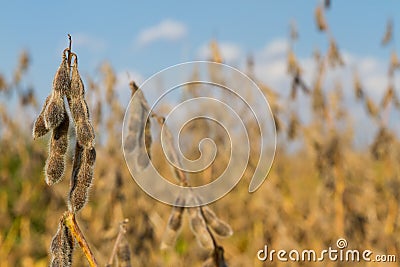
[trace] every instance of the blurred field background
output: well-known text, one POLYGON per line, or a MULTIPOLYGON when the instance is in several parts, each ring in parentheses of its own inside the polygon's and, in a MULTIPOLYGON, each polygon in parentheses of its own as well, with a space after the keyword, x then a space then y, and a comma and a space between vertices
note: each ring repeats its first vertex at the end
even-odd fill
MULTIPOLYGON (((231 225, 234 235, 217 241, 225 249, 225 257, 229 266, 309 266, 309 263, 259 262, 255 253, 266 244, 273 249, 313 249, 319 251, 335 245, 338 238, 345 237, 352 249, 370 249, 376 254, 392 254, 397 256, 397 263, 376 264, 323 262, 321 266, 398 266, 400 251, 399 205, 400 197, 400 63, 398 42, 400 25, 394 9, 395 2, 390 0, 385 8, 371 2, 358 4, 371 6, 351 10, 353 25, 338 25, 342 15, 348 19, 349 13, 335 13, 336 8, 346 9, 340 1, 311 1, 297 11, 295 6, 285 9, 284 19, 277 20, 279 27, 270 22, 251 29, 223 27, 213 29, 196 55, 192 56, 191 47, 181 40, 187 30, 174 20, 156 25, 167 30, 160 36, 156 27, 139 35, 133 48, 145 46, 160 38, 167 42, 165 49, 180 46, 175 59, 157 60, 166 50, 143 51, 136 62, 135 55, 120 55, 103 47, 101 40, 94 41, 93 55, 86 44, 93 42, 77 34, 73 49, 80 57, 80 67, 86 87, 86 96, 96 134, 97 157, 94 180, 88 204, 79 214, 78 220, 101 266, 108 261, 121 221, 129 219, 127 237, 130 247, 133 266, 201 266, 207 255, 197 244, 185 217, 182 231, 174 248, 161 252, 160 245, 171 208, 147 196, 131 179, 121 151, 121 130, 131 79, 140 82, 163 67, 189 59, 211 60, 231 64, 253 78, 268 99, 275 118, 278 136, 276 158, 267 180, 257 192, 249 194, 247 190, 254 162, 250 162, 244 178, 230 194, 210 206, 218 216, 231 225), (279 39, 268 41, 263 53, 249 46, 245 52, 221 39, 245 30, 261 36, 270 30, 278 33, 279 39), (128 57, 135 70, 114 65, 114 54, 117 58, 128 57), (362 25, 367 19, 373 26, 370 32, 362 25), (350 44, 353 37, 359 48, 350 44), (372 17, 374 8, 379 15, 372 17), (140 63, 144 61, 142 73, 140 63)), ((29 42, 17 43, 19 54, 6 53, 7 44, 1 46, 0 85, 0 266, 48 266, 48 250, 59 220, 65 209, 73 151, 68 151, 66 176, 62 182, 50 188, 44 182, 43 168, 47 155, 47 138, 33 141, 31 135, 32 125, 48 92, 63 48, 67 45, 68 20, 75 20, 75 15, 69 18, 67 9, 64 17, 50 13, 48 23, 63 18, 56 42, 39 30, 30 38, 39 38, 30 47, 29 42), (52 48, 48 54, 35 54, 37 44, 52 48)), ((197 140, 210 125, 199 123, 184 133, 197 140)), ((215 163, 206 175, 218 175, 226 163, 222 160, 215 163)), ((78 249, 74 253, 74 266, 87 266, 82 253, 78 249)), ((167 176, 167 165, 161 157, 154 157, 155 162, 167 176)), ((132 7, 132 16, 139 16, 141 21, 146 20, 139 7, 132 7)), ((0 31, 4 39, 14 24, 1 21, 7 28, 0 31)), ((215 143, 224 145, 224 140, 217 131, 213 131, 215 143)), ((160 145, 156 141, 152 149, 154 155, 161 153, 160 145)), ((113 28, 112 20, 100 27, 113 28)), ((191 155, 196 158, 196 141, 191 155)), ((223 13, 225 6, 219 15, 226 25, 223 13)), ((270 4, 268 13, 277 8, 270 4)), ((186 97, 196 93, 188 91, 186 97)), ((219 20, 214 13, 212 20, 219 20)))

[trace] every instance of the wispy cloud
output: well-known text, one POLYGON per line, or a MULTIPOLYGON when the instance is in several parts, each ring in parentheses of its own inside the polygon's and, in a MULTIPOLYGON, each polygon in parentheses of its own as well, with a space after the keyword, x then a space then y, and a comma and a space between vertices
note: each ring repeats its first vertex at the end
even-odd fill
POLYGON ((288 41, 284 39, 278 38, 265 45, 264 49, 263 47, 260 53, 260 56, 269 58, 273 57, 272 58, 280 56, 284 56, 287 53, 289 45, 288 41))
POLYGON ((187 26, 181 22, 171 19, 167 19, 162 21, 158 24, 154 26, 145 29, 140 32, 136 42, 141 46, 144 46, 159 40, 177 41, 185 37, 187 33, 187 26))
MULTIPOLYGON (((229 42, 218 42, 218 47, 220 51, 223 60, 228 63, 231 63, 238 60, 242 57, 242 50, 239 45, 229 42)), ((211 58, 212 54, 210 46, 210 44, 208 43, 203 45, 198 49, 197 56, 198 56, 200 60, 207 60, 211 58)))
POLYGON ((117 80, 115 88, 118 93, 119 97, 120 100, 123 105, 127 105, 129 101, 131 96, 131 92, 129 87, 129 83, 134 80, 136 84, 140 86, 140 84, 144 82, 144 78, 143 75, 138 72, 134 70, 122 70, 124 71, 119 71, 117 74, 117 80))

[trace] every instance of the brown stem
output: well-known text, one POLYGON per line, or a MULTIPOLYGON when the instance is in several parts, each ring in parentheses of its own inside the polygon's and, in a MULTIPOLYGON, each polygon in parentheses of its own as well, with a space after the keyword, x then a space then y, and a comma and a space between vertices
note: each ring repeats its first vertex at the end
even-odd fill
POLYGON ((64 220, 65 224, 69 229, 81 248, 88 262, 91 267, 97 267, 98 265, 96 260, 86 240, 77 223, 75 219, 75 214, 69 211, 68 211, 64 213, 64 220))
POLYGON ((70 34, 68 34, 69 44, 67 54, 68 52, 68 64, 69 68, 71 66, 72 56, 72 38, 70 34))
POLYGON ((128 221, 128 219, 125 219, 121 224, 120 222, 120 227, 119 232, 116 239, 111 255, 109 260, 106 266, 107 267, 113 266, 112 265, 113 261, 117 252, 118 246, 121 240, 122 236, 126 233, 126 229, 125 226, 128 221))

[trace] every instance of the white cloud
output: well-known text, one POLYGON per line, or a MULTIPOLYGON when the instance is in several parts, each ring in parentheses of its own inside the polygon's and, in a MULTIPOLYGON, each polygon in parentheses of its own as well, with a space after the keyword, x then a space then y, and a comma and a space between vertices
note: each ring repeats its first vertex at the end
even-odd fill
POLYGON ((121 101, 124 105, 128 104, 129 99, 130 101, 130 96, 131 92, 129 87, 129 83, 134 80, 139 87, 141 85, 140 84, 144 82, 144 78, 139 72, 132 70, 124 70, 126 71, 121 71, 117 73, 116 78, 117 79, 115 88, 121 101))
POLYGON ((288 50, 289 45, 287 40, 279 38, 278 38, 269 43, 263 48, 259 54, 260 54, 260 56, 271 58, 281 56, 285 56, 288 50))
POLYGON ((75 33, 77 34, 72 34, 72 46, 75 47, 80 47, 89 49, 96 52, 100 52, 105 50, 106 46, 106 42, 103 40, 94 36, 84 33, 75 33))
MULTIPOLYGON (((240 59, 242 55, 242 51, 240 47, 236 44, 228 42, 218 42, 218 47, 221 54, 222 58, 225 62, 232 62, 236 61, 240 59)), ((211 59, 212 55, 209 43, 203 45, 198 49, 197 56, 198 56, 200 60, 206 60, 211 59)))
POLYGON ((142 30, 139 34, 137 39, 137 43, 142 46, 147 45, 153 42, 160 40, 165 40, 174 41, 179 40, 186 36, 187 33, 187 29, 186 25, 178 21, 169 19, 162 21, 158 24, 149 28, 142 30))

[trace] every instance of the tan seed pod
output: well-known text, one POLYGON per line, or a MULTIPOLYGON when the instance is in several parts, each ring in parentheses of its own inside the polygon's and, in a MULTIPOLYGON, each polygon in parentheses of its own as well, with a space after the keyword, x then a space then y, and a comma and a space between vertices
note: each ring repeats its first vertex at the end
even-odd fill
POLYGON ((201 214, 200 208, 196 207, 198 208, 188 208, 188 212, 190 217, 190 228, 193 233, 195 236, 197 241, 200 246, 206 249, 212 249, 214 245, 213 240, 209 233, 207 229, 206 223, 204 219, 201 214))
POLYGON ((356 72, 353 77, 353 81, 354 87, 355 95, 357 99, 363 99, 365 94, 364 93, 359 76, 356 72))
POLYGON ((80 145, 88 148, 92 147, 95 136, 94 130, 92 124, 91 126, 89 111, 87 104, 84 97, 85 92, 84 85, 80 76, 78 69, 78 61, 75 55, 75 60, 72 69, 71 85, 71 89, 67 96, 67 98, 71 100, 69 102, 72 115, 75 123, 77 139, 80 145))
POLYGON ((395 70, 400 68, 400 61, 397 55, 396 51, 393 50, 391 54, 390 65, 389 71, 390 75, 394 75, 393 74, 395 70))
POLYGON ((48 105, 46 107, 44 114, 45 127, 48 129, 53 129, 59 125, 62 121, 64 117, 65 113, 65 109, 64 102, 62 96, 61 96, 53 91, 50 98, 48 105))
POLYGON ((298 131, 298 128, 300 124, 296 114, 294 113, 292 113, 290 119, 288 128, 287 133, 288 139, 291 140, 295 139, 297 135, 298 131))
POLYGON ((329 62, 332 67, 335 67, 336 65, 343 66, 344 64, 344 62, 340 54, 339 49, 336 43, 332 38, 330 41, 330 42, 328 50, 328 56, 329 62))
POLYGON ((317 81, 317 83, 313 91, 312 96, 312 106, 314 111, 317 112, 322 112, 325 110, 326 104, 325 96, 320 85, 320 81, 317 81))
POLYGON ((46 162, 45 169, 45 180, 48 185, 52 185, 61 181, 64 173, 65 167, 65 159, 63 155, 62 155, 54 153, 50 154, 46 162))
POLYGON ((201 207, 204 218, 208 226, 210 226, 213 231, 218 235, 222 237, 228 237, 232 235, 233 231, 231 227, 225 222, 219 219, 211 209, 207 206, 203 206, 201 207))
POLYGON ((85 121, 88 116, 88 108, 85 102, 80 100, 74 100, 71 100, 71 105, 70 103, 72 117, 74 121, 76 124, 81 123, 83 122, 81 121, 85 121))
POLYGON ((118 266, 121 267, 131 267, 131 254, 129 245, 125 237, 126 236, 122 236, 120 240, 120 243, 118 244, 117 253, 118 266))
POLYGON ((369 115, 373 117, 376 117, 378 115, 379 111, 374 102, 368 97, 366 99, 366 107, 369 115))
POLYGON ((49 132, 49 129, 47 128, 46 127, 44 119, 44 112, 49 102, 50 98, 50 96, 49 95, 46 99, 41 111, 36 120, 34 123, 33 132, 32 134, 34 139, 38 138, 43 136, 49 132))
POLYGON ((167 227, 175 231, 179 231, 180 227, 181 229, 182 221, 182 217, 184 209, 184 207, 173 207, 168 221, 167 227))
POLYGON ((172 207, 170 219, 168 225, 169 228, 176 230, 180 228, 182 219, 183 211, 184 213, 185 198, 178 196, 178 197, 175 201, 175 206, 172 207))
POLYGON ((179 197, 178 198, 175 203, 181 205, 179 206, 173 206, 170 216, 168 220, 167 226, 163 236, 161 245, 161 249, 166 249, 174 246, 178 235, 181 229, 182 224, 182 220, 184 211, 184 207, 181 206, 184 205, 184 199, 183 199, 179 197))
POLYGON ((160 248, 162 250, 166 250, 175 246, 176 240, 178 236, 179 232, 180 231, 175 231, 172 229, 167 227, 164 232, 162 238, 160 248))
POLYGON ((68 228, 65 225, 63 221, 60 221, 58 229, 56 234, 53 238, 51 242, 50 248, 51 260, 50 266, 55 267, 68 266, 72 266, 72 254, 74 246, 74 240, 72 235, 68 228))
POLYGON ((79 143, 81 145, 85 147, 91 147, 93 146, 93 142, 95 137, 94 130, 92 126, 89 121, 85 121, 81 123, 76 125, 76 134, 77 140, 79 143))
POLYGON ((93 167, 86 164, 83 164, 80 169, 78 173, 77 180, 78 178, 79 185, 87 189, 92 185, 93 173, 93 167))
POLYGON ((392 19, 387 20, 386 29, 383 37, 381 43, 384 46, 388 44, 392 39, 393 33, 393 23, 392 19))
POLYGON ((69 197, 69 210, 75 213, 82 209, 86 204, 88 200, 88 188, 86 187, 78 181, 75 188, 70 192, 69 197))
POLYGON ((150 162, 149 157, 147 153, 142 153, 143 152, 139 153, 136 154, 138 154, 137 157, 137 163, 139 168, 144 169, 148 166, 150 162))
POLYGON ((294 75, 301 73, 301 69, 298 63, 296 56, 292 50, 291 49, 288 53, 287 58, 287 63, 288 73, 294 75))
POLYGON ((315 10, 315 19, 317 26, 320 31, 325 31, 327 28, 327 24, 324 15, 324 11, 322 7, 323 6, 318 5, 315 10))
POLYGON ((137 144, 137 141, 136 136, 132 135, 134 134, 129 133, 125 139, 124 144, 124 148, 126 152, 131 153, 135 148, 137 144))
POLYGON ((396 109, 400 109, 400 100, 397 94, 396 95, 396 91, 394 91, 393 96, 393 103, 396 108, 396 109))
POLYGON ((152 144, 150 115, 150 109, 142 91, 138 89, 135 83, 131 81, 131 88, 133 97, 130 109, 128 124, 128 132, 126 137, 124 141, 124 147, 128 153, 133 152, 138 146, 139 148, 138 153, 135 153, 137 167, 143 169, 149 165, 151 157, 151 144, 152 144))
POLYGON ((68 91, 70 90, 71 83, 69 73, 69 69, 67 59, 65 52, 63 52, 62 61, 55 75, 53 82, 53 91, 58 93, 61 97, 68 91))
POLYGON ((377 160, 387 157, 392 147, 393 142, 395 139, 394 135, 386 128, 385 127, 381 127, 378 132, 372 145, 371 146, 371 152, 373 157, 377 160))
POLYGON ((83 148, 77 141, 75 145, 75 150, 74 154, 72 171, 71 178, 71 187, 72 189, 75 185, 75 178, 78 174, 80 168, 82 164, 82 157, 84 148, 83 148))
POLYGON ((279 117, 274 113, 273 114, 274 121, 276 130, 277 134, 278 133, 281 131, 282 127, 282 123, 279 117))
POLYGON ((90 147, 92 148, 85 148, 83 151, 83 156, 85 161, 88 166, 93 167, 95 163, 96 157, 97 156, 96 151, 94 147, 90 147))
POLYGON ((83 148, 82 151, 79 145, 77 147, 78 151, 76 151, 75 155, 72 180, 71 183, 71 187, 69 195, 69 211, 76 212, 83 208, 87 202, 88 198, 88 192, 92 184, 95 159, 96 159, 96 152, 94 148, 83 148), (79 163, 75 165, 75 161, 79 161, 79 163), (80 162, 80 166, 78 165, 80 162))
POLYGON ((385 108, 389 105, 389 103, 392 101, 394 93, 394 89, 392 85, 389 85, 386 91, 381 104, 382 108, 386 109, 385 108))
POLYGON ((51 152, 49 153, 56 153, 60 155, 65 155, 67 151, 68 145, 68 139, 69 119, 66 113, 63 120, 53 131, 52 136, 50 142, 50 148, 51 152))
POLYGON ((75 61, 72 67, 71 82, 71 88, 68 93, 69 97, 72 99, 83 99, 85 92, 84 85, 80 76, 78 68, 77 57, 75 57, 75 61))
POLYGON ((212 56, 211 60, 217 63, 222 63, 223 61, 220 51, 217 41, 213 40, 210 43, 210 48, 212 56))

